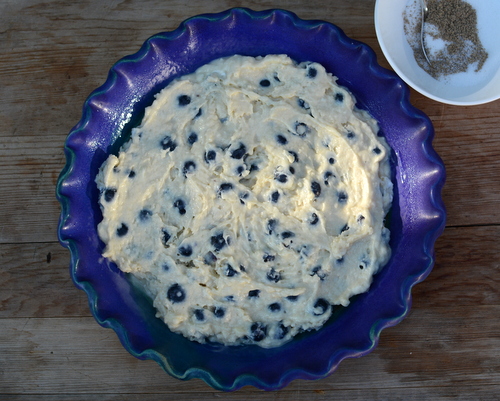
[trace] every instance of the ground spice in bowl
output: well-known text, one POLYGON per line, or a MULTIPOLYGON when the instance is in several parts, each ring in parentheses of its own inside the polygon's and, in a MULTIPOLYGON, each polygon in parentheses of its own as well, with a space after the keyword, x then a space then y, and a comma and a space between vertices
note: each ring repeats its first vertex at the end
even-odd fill
POLYGON ((436 79, 441 79, 450 75, 471 70, 478 72, 482 67, 489 55, 482 45, 478 34, 477 23, 477 13, 473 6, 463 0, 428 0, 428 15, 424 27, 424 41, 431 63, 427 62, 423 54, 420 41, 421 17, 420 0, 409 2, 403 13, 405 35, 412 50, 416 61, 424 70, 436 79))

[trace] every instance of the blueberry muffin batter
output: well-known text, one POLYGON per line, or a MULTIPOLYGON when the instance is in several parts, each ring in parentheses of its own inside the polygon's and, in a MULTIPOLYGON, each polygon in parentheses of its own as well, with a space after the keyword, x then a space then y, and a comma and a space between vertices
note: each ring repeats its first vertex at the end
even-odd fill
POLYGON ((254 343, 266 347, 279 346, 301 331, 320 328, 331 315, 333 305, 348 305, 350 297, 368 289, 373 275, 389 258, 389 233, 383 223, 393 198, 388 157, 390 151, 384 139, 378 136, 376 123, 368 114, 357 109, 352 94, 336 84, 336 79, 317 63, 296 63, 283 54, 256 58, 237 56, 217 60, 173 82, 160 93, 117 156, 110 155, 97 176, 103 220, 99 225, 99 235, 106 245, 104 255, 139 280, 153 300, 158 315, 170 329, 196 341, 215 341, 228 345, 254 343))

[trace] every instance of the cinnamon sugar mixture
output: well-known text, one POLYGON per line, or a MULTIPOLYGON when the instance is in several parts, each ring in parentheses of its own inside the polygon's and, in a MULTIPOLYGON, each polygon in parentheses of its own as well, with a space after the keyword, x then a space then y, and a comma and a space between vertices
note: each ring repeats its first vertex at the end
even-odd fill
POLYGON ((426 48, 431 64, 426 61, 421 48, 420 40, 421 18, 420 0, 414 0, 409 2, 403 14, 405 35, 413 51, 415 59, 420 66, 434 78, 439 79, 455 73, 470 71, 479 72, 489 55, 482 45, 478 35, 476 10, 470 4, 463 0, 428 0, 428 7, 429 11, 424 28, 424 39, 426 48))

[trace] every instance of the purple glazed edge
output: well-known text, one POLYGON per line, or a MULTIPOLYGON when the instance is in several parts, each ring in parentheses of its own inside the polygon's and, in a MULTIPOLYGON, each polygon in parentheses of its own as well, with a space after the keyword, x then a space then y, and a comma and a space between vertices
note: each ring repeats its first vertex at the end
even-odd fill
POLYGON ((445 177, 444 165, 432 147, 434 132, 430 119, 410 104, 408 87, 393 73, 379 66, 374 52, 366 45, 348 38, 337 26, 321 21, 303 21, 291 12, 280 10, 254 11, 238 8, 219 13, 202 15, 185 20, 176 30, 159 34, 148 39, 138 52, 119 61, 113 66, 105 83, 90 95, 84 105, 82 119, 69 133, 65 148, 67 163, 59 177, 56 193, 62 207, 58 230, 59 240, 71 253, 70 272, 75 285, 87 293, 91 310, 98 323, 115 331, 126 349, 139 359, 155 359, 166 372, 180 379, 200 378, 216 389, 231 391, 249 384, 267 390, 280 389, 296 379, 320 379, 332 373, 343 359, 365 355, 375 348, 382 329, 396 324, 406 316, 411 305, 411 288, 429 274, 434 264, 434 242, 444 229, 445 213, 441 192, 445 177), (214 344, 197 344, 169 331, 158 319, 149 319, 154 312, 144 297, 137 293, 126 276, 100 255, 103 247, 96 234, 96 226, 100 218, 97 202, 97 189, 93 181, 101 162, 124 141, 120 134, 136 123, 142 110, 152 102, 154 95, 174 78, 190 72, 214 59, 236 53, 254 56, 283 52, 298 61, 317 61, 339 78, 339 83, 347 87, 357 98, 359 107, 367 110, 379 121, 381 130, 393 149, 392 165, 396 199, 390 221, 393 255, 387 266, 375 277, 371 290, 354 298, 349 307, 341 311, 321 330, 305 334, 277 349, 265 350, 255 346, 225 347, 214 344))

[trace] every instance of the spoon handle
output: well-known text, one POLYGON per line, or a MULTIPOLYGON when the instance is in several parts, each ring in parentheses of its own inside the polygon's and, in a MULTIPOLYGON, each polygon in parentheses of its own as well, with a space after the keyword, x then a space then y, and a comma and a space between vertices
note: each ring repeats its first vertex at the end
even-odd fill
POLYGON ((420 39, 422 51, 426 60, 429 64, 430 65, 431 63, 428 56, 425 46, 424 39, 424 28, 425 20, 427 19, 428 13, 427 1, 425 0, 420 0, 421 4, 421 26, 420 39))

